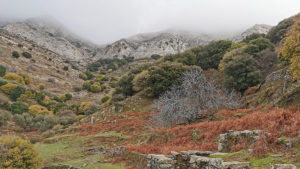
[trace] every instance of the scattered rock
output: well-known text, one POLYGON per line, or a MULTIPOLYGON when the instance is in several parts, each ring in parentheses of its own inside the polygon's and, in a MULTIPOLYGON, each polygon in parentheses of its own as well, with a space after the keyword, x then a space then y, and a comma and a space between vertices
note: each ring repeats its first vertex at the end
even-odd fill
POLYGON ((271 165, 270 169, 297 169, 295 165, 291 164, 275 164, 271 165))
POLYGON ((261 130, 253 130, 235 131, 231 131, 231 130, 226 133, 220 135, 218 146, 218 151, 223 152, 230 152, 232 147, 233 146, 238 143, 239 139, 245 139, 250 143, 254 143, 258 138, 258 134, 262 132, 261 130))
POLYGON ((250 163, 248 162, 239 162, 233 161, 235 162, 223 162, 222 165, 223 168, 221 169, 250 169, 250 163))

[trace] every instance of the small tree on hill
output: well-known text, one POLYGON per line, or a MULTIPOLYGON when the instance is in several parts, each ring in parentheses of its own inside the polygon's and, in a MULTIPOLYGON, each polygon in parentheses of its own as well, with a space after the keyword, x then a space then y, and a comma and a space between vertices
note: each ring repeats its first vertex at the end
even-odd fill
POLYGON ((154 117, 160 125, 167 126, 175 124, 179 122, 185 122, 190 123, 197 119, 200 119, 204 117, 208 111, 214 111, 220 108, 234 108, 240 104, 240 100, 234 92, 224 92, 217 88, 213 81, 209 81, 202 73, 201 70, 193 69, 183 75, 182 80, 183 81, 181 85, 172 87, 171 89, 159 97, 158 101, 155 102, 155 105, 159 113, 154 117))

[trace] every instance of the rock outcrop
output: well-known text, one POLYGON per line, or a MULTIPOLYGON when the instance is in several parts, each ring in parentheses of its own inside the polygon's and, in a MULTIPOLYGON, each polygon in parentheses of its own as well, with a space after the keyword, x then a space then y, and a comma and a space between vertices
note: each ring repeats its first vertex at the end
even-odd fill
POLYGON ((193 151, 183 151, 179 153, 175 152, 170 153, 173 154, 168 156, 164 155, 161 155, 149 154, 147 158, 148 160, 148 169, 250 169, 250 163, 246 162, 223 162, 221 159, 217 158, 213 158, 209 157, 209 156, 214 153, 211 152, 193 151))
POLYGON ((212 37, 204 34, 187 32, 185 31, 181 31, 167 30, 169 31, 155 32, 157 33, 140 34, 126 39, 122 39, 99 49, 96 56, 97 58, 106 57, 115 57, 132 56, 136 58, 149 58, 152 54, 157 54, 162 56, 168 54, 172 54, 186 50, 197 46, 206 44, 215 39, 212 38, 212 37))
POLYGON ((248 29, 239 35, 235 36, 232 40, 235 42, 239 42, 241 41, 248 36, 254 33, 265 34, 267 34, 272 27, 273 26, 262 24, 257 24, 252 27, 248 29))
POLYGON ((255 130, 251 131, 249 130, 246 130, 242 131, 228 131, 227 133, 221 134, 220 135, 218 146, 218 151, 221 152, 230 152, 230 151, 232 147, 233 146, 238 143, 239 139, 243 139, 247 140, 248 143, 253 143, 257 138, 258 140, 258 134, 262 132, 261 130, 255 130))
POLYGON ((296 169, 296 166, 292 164, 275 164, 270 166, 272 167, 269 169, 296 169))
POLYGON ((20 37, 30 42, 63 56, 70 61, 85 62, 91 59, 96 50, 97 46, 87 41, 80 38, 73 34, 56 21, 50 18, 36 18, 34 19, 29 19, 23 22, 18 22, 12 23, 7 25, 2 28, 12 35, 20 37))

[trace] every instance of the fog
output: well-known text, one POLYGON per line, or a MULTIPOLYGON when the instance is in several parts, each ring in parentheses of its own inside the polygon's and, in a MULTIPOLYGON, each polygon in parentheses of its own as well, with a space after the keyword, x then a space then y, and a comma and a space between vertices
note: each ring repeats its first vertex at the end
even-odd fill
POLYGON ((0 20, 20 20, 32 17, 51 16, 60 22, 71 31, 95 43, 100 44, 107 43, 139 33, 152 32, 170 29, 190 30, 205 33, 232 33, 238 31, 244 30, 256 24, 263 24, 276 25, 280 20, 296 14, 300 11, 300 0, 0 0, 0 20))

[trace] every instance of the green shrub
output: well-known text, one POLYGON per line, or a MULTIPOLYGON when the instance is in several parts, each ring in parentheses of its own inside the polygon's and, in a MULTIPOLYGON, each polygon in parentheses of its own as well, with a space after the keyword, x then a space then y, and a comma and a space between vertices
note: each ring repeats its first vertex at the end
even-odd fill
POLYGON ((5 101, 5 102, 0 104, 0 107, 4 108, 6 110, 11 111, 11 103, 7 101, 5 101))
POLYGON ((20 56, 18 52, 17 51, 13 51, 12 54, 13 57, 15 58, 19 58, 20 56))
POLYGON ((31 54, 27 52, 23 52, 22 54, 24 57, 30 59, 28 58, 32 58, 32 55, 31 54))
POLYGON ((104 96, 101 100, 102 104, 103 103, 107 102, 110 98, 109 96, 104 96))
POLYGON ((214 69, 218 69, 218 66, 224 54, 231 48, 232 43, 231 41, 227 41, 222 40, 218 41, 214 41, 205 46, 192 49, 191 48, 192 52, 196 55, 196 65, 200 66, 201 68, 205 70, 213 68, 214 69))
POLYGON ((0 80, 0 86, 6 85, 7 83, 8 82, 4 80, 0 80))
POLYGON ((23 45, 19 43, 17 46, 21 48, 23 47, 23 45))
POLYGON ((96 82, 97 83, 93 83, 90 87, 90 91, 96 93, 96 92, 100 92, 101 90, 101 88, 100 83, 96 82))
POLYGON ((28 111, 28 104, 25 104, 27 103, 16 101, 18 102, 13 103, 11 106, 12 112, 15 114, 20 114, 27 113, 28 111))
POLYGON ((116 89, 118 93, 122 93, 127 96, 129 96, 133 95, 134 91, 133 92, 133 87, 132 80, 134 79, 134 75, 132 74, 128 75, 126 75, 122 77, 118 83, 118 85, 117 89, 116 89))
POLYGON ((13 120, 17 125, 21 127, 27 131, 29 131, 35 126, 33 122, 33 116, 29 115, 31 114, 25 113, 23 114, 16 114, 13 116, 13 120))
POLYGON ((11 91, 10 96, 10 98, 14 101, 18 100, 16 99, 18 98, 23 94, 24 94, 26 90, 25 89, 24 87, 20 86, 19 86, 15 88, 11 91))
POLYGON ((63 69, 64 71, 68 71, 69 69, 69 67, 68 66, 64 66, 63 69))
POLYGON ((258 38, 250 41, 248 46, 245 49, 245 53, 252 54, 250 55, 255 55, 260 52, 266 49, 271 49, 269 50, 274 51, 275 47, 274 46, 268 39, 264 38, 258 38))
POLYGON ((10 112, 6 111, 4 111, 0 110, 0 127, 7 124, 7 121, 11 120, 12 116, 12 114, 10 112))
POLYGON ((248 43, 252 40, 260 38, 264 38, 265 36, 265 34, 255 33, 252 34, 247 36, 246 37, 242 42, 247 43, 248 43))
POLYGON ((85 110, 84 114, 87 115, 93 114, 96 113, 96 112, 101 110, 101 107, 97 105, 93 104, 85 110))
POLYGON ((10 83, 8 83, 6 84, 1 86, 0 88, 5 94, 10 95, 11 92, 17 87, 18 87, 18 85, 10 83))
MULTIPOLYGON (((180 84, 181 81, 180 78, 185 71, 188 70, 188 67, 181 65, 183 64, 166 62, 161 64, 157 66, 153 66, 148 69, 149 75, 147 79, 147 86, 149 89, 146 94, 150 96, 151 97, 156 97, 160 95, 162 93, 168 90, 171 86, 180 84)), ((131 81, 131 91, 132 89, 132 79, 131 81)))
POLYGON ((155 60, 159 59, 163 56, 161 56, 157 54, 153 54, 152 56, 151 54, 151 58, 155 60))
POLYGON ((232 61, 229 61, 226 65, 225 63, 224 72, 226 75, 225 81, 224 83, 225 87, 229 88, 230 89, 234 89, 237 91, 242 92, 249 88, 250 87, 257 85, 261 80, 261 75, 256 66, 257 66, 257 62, 256 61, 252 56, 244 54, 245 55, 241 55, 234 57, 232 61))
POLYGON ((66 99, 64 100, 67 101, 72 99, 72 94, 68 93, 66 94, 65 95, 66 99))
POLYGON ((294 22, 292 18, 287 18, 289 19, 286 19, 282 21, 276 26, 271 29, 268 33, 266 37, 269 39, 270 39, 271 42, 275 44, 281 41, 285 36, 285 35, 288 31, 289 27, 293 25, 294 22))
POLYGON ((0 139, 0 168, 4 168, 27 169, 37 169, 41 168, 41 162, 43 160, 38 157, 38 152, 35 150, 33 145, 28 141, 16 136, 8 135, 6 136, 1 136, 0 139))
POLYGON ((4 66, 0 65, 0 77, 3 77, 4 76, 6 72, 6 68, 4 66))
POLYGON ((4 77, 3 75, 3 79, 15 81, 22 84, 25 84, 25 81, 23 77, 17 74, 13 73, 10 73, 6 74, 4 77))
POLYGON ((86 74, 84 73, 80 73, 79 75, 79 79, 80 78, 84 80, 87 80, 88 78, 86 74))

